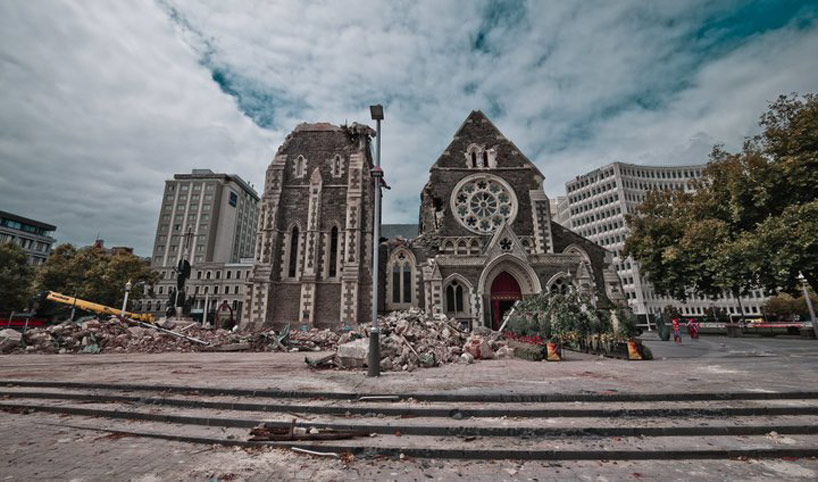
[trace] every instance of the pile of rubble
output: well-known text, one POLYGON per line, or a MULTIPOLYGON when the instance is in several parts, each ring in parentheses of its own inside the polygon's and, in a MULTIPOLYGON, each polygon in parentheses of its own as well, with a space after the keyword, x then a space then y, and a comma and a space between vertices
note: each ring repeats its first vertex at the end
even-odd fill
POLYGON ((175 334, 150 327, 132 326, 113 317, 108 320, 92 319, 80 322, 67 322, 42 328, 30 328, 23 334, 13 329, 3 330, 0 334, 0 352, 29 353, 43 354, 50 353, 135 353, 214 351, 311 351, 334 350, 339 336, 329 330, 313 330, 278 334, 273 331, 254 333, 238 333, 221 329, 208 329, 195 322, 158 322, 159 329, 174 330, 175 334))
MULTIPOLYGON (((468 333, 458 328, 456 322, 441 314, 427 315, 417 309, 408 311, 394 312, 379 318, 381 331, 380 340, 380 368, 384 371, 410 371, 420 367, 427 368, 455 362, 472 363, 477 359, 489 359, 510 356, 511 352, 505 340, 487 330, 480 333, 468 333)), ((307 359, 307 363, 315 367, 335 367, 346 369, 366 366, 369 349, 368 332, 364 329, 363 333, 349 332, 340 337, 336 353, 318 360, 307 359)))
MULTIPOLYGON (((336 367, 343 369, 366 367, 369 348, 368 330, 363 328, 339 334, 327 329, 267 331, 252 333, 242 333, 221 329, 207 329, 195 322, 160 321, 157 328, 146 326, 134 326, 111 316, 108 320, 92 319, 80 322, 67 322, 42 328, 30 328, 23 334, 14 330, 0 330, 0 353, 138 353, 210 351, 333 351, 330 355, 316 360, 306 359, 307 363, 316 368, 336 367)), ((391 313, 380 318, 380 366, 383 371, 397 370, 410 371, 420 367, 432 367, 455 362, 472 363, 476 360, 510 356, 512 352, 506 340, 486 329, 472 333, 465 332, 444 315, 427 315, 417 309, 391 313)))

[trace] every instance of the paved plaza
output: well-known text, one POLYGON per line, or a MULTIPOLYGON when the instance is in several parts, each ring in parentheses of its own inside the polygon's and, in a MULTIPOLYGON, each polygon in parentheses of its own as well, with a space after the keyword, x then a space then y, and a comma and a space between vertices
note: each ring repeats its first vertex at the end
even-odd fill
MULTIPOLYGON (((528 394, 705 393, 728 392, 767 393, 815 390, 818 385, 818 342, 800 339, 703 337, 699 340, 684 339, 681 345, 656 340, 652 332, 643 336, 657 359, 649 362, 631 362, 568 352, 567 360, 560 363, 536 363, 515 359, 481 361, 472 365, 452 365, 410 372, 390 372, 377 379, 367 378, 362 371, 310 370, 304 362, 304 353, 176 353, 109 355, 21 355, 0 357, 1 380, 53 381, 92 383, 174 385, 206 387, 372 393, 528 394)), ((529 480, 801 480, 816 480, 818 463, 814 458, 734 458, 714 460, 474 461, 430 458, 364 457, 343 461, 293 453, 285 448, 237 448, 153 439, 88 429, 92 426, 106 427, 105 420, 40 412, 0 411, 0 436, 5 447, 0 456, 0 480, 131 480, 135 481, 210 480, 309 480, 328 481, 359 480, 529 480)), ((134 430, 149 426, 148 422, 122 421, 109 424, 134 430)), ((530 422, 513 419, 486 419, 484 423, 505 426, 530 422)), ((780 440, 803 440, 813 443, 817 438, 790 436, 780 440)), ((226 430, 225 437, 241 437, 247 432, 226 430)), ((492 440, 476 440, 473 447, 480 447, 492 440)), ((617 436, 603 441, 615 448, 617 436)), ((429 437, 430 444, 444 443, 441 438, 429 437)), ((813 423, 814 417, 789 418, 813 423)), ((159 414, 165 410, 155 406, 147 411, 159 414)), ((587 446, 600 449, 600 439, 587 446)), ((470 425, 483 424, 482 420, 471 420, 470 425)), ((92 402, 77 406, 96 407, 92 402)), ((671 439, 660 442, 672 447, 671 439)), ((227 418, 235 413, 219 412, 227 418)), ((547 418, 536 423, 551 424, 547 418)))

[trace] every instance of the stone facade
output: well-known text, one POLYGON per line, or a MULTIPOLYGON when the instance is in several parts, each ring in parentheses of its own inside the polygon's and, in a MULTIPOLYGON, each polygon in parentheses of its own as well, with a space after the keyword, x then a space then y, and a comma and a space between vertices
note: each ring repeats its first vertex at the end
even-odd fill
POLYGON ((373 193, 370 172, 372 165, 369 144, 374 131, 365 125, 339 126, 320 123, 299 125, 284 141, 267 170, 259 217, 254 264, 245 296, 242 329, 279 328, 287 324, 295 326, 336 327, 345 324, 356 325, 369 319, 371 308, 372 199, 373 193))
POLYGON ((381 308, 385 311, 415 307, 446 314, 472 326, 481 325, 497 328, 503 315, 516 299, 545 290, 564 291, 573 287, 591 296, 599 309, 610 308, 624 301, 619 278, 610 266, 611 253, 551 220, 549 201, 542 188, 544 176, 480 111, 473 111, 463 123, 450 144, 430 169, 430 178, 421 195, 419 236, 413 239, 386 240, 381 246, 381 271, 385 296, 381 308))
MULTIPOLYGON (((624 301, 618 276, 609 268, 611 253, 552 221, 548 198, 542 189, 544 175, 478 110, 469 115, 452 142, 430 169, 430 179, 421 194, 420 224, 411 240, 400 235, 388 240, 389 232, 405 233, 407 226, 384 231, 379 250, 379 312, 415 307, 452 316, 470 325, 498 326, 501 315, 519 298, 545 290, 566 291, 572 286, 592 296, 598 308, 609 308, 624 301)), ((337 127, 327 124, 301 124, 286 139, 268 168, 261 205, 254 265, 245 298, 242 325, 243 329, 278 328, 288 323, 299 326, 338 327, 369 322, 371 309, 372 182, 369 142, 373 132, 369 127, 357 125, 337 127)))

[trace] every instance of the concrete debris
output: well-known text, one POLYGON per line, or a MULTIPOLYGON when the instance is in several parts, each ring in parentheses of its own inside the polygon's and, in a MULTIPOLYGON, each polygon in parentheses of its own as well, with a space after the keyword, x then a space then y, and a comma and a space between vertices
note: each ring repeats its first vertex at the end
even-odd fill
MULTIPOLYGON (((379 318, 381 330, 380 341, 380 367, 382 371, 396 371, 401 370, 410 372, 418 368, 429 368, 450 363, 472 363, 477 359, 490 359, 499 356, 509 356, 511 351, 507 346, 507 342, 490 332, 484 336, 470 335, 460 330, 456 322, 441 314, 427 315, 418 310, 394 312, 379 318)), ((360 333, 350 332, 340 336, 335 359, 331 361, 321 359, 322 367, 334 366, 344 369, 366 367, 369 348, 368 331, 363 329, 360 333)), ((315 361, 307 359, 307 363, 315 367, 315 361)))
POLYGON ((369 339, 359 339, 338 345, 336 354, 341 364, 345 367, 352 368, 359 368, 365 366, 368 357, 369 349, 369 339))
POLYGON ((295 426, 295 418, 290 425, 285 427, 262 423, 250 430, 250 436, 249 441, 293 441, 316 440, 342 440, 360 437, 368 437, 370 433, 359 431, 324 429, 300 427, 295 426))
POLYGON ((5 352, 10 351, 18 347, 22 339, 21 333, 13 329, 3 329, 0 333, 0 352, 5 352))
MULTIPOLYGON (((24 335, 12 329, 0 331, 0 351, 14 353, 61 354, 189 352, 196 351, 289 351, 326 352, 315 359, 305 358, 306 363, 315 368, 359 369, 366 366, 369 348, 368 328, 364 327, 339 333, 324 329, 265 331, 249 333, 207 328, 186 321, 163 322, 164 328, 171 326, 183 329, 186 339, 147 325, 136 326, 112 317, 84 320, 28 329, 24 335), (198 344, 196 339, 210 345, 198 344)), ((428 368, 456 362, 470 364, 477 360, 509 356, 513 353, 505 339, 488 331, 481 335, 467 333, 461 330, 456 321, 443 315, 427 315, 418 309, 394 312, 380 318, 381 371, 412 371, 418 368, 428 368)))
POLYGON ((467 339, 465 344, 463 347, 463 351, 467 352, 472 355, 476 359, 491 359, 495 358, 495 355, 485 338, 479 335, 472 335, 467 339))
MULTIPOLYGON (((282 349, 298 351, 327 351, 334 350, 340 335, 328 330, 310 330, 285 333, 277 333, 273 330, 255 333, 237 333, 221 329, 210 329, 188 322, 175 322, 175 326, 184 328, 184 335, 207 342, 210 346, 202 345, 150 327, 133 326, 120 321, 115 316, 108 319, 93 319, 81 322, 65 322, 43 328, 30 328, 24 334, 12 329, 0 331, 0 352, 45 354, 50 353, 61 354, 88 353, 135 353, 210 351, 273 351, 282 349)), ((173 323, 164 322, 165 328, 173 323)))

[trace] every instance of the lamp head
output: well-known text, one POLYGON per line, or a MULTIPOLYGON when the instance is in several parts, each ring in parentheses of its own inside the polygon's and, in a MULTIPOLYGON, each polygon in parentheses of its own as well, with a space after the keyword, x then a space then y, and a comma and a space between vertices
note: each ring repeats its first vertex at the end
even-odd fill
POLYGON ((373 120, 383 120, 384 118, 383 106, 380 104, 376 104, 378 105, 374 105, 370 106, 370 110, 371 116, 373 120))

